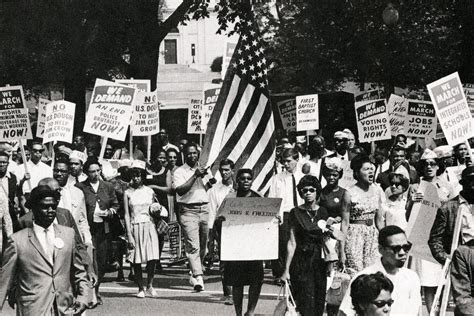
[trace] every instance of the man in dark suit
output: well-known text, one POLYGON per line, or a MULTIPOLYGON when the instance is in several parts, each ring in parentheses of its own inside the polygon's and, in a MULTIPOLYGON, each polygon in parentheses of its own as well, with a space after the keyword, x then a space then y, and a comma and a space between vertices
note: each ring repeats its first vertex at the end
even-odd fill
POLYGON ((106 271, 107 261, 107 256, 111 235, 110 221, 117 213, 119 206, 114 187, 111 183, 100 180, 101 170, 101 165, 97 158, 89 157, 84 166, 84 170, 88 177, 85 181, 76 184, 77 187, 83 191, 86 203, 87 217, 91 231, 93 245, 95 249, 94 254, 94 264, 99 281, 96 288, 97 302, 102 305, 102 300, 99 294, 99 285, 106 271))
POLYGON ((55 224, 56 210, 60 194, 46 186, 38 186, 32 190, 26 206, 32 210, 34 217, 33 227, 24 229, 14 234, 5 253, 0 278, 0 300, 2 308, 7 295, 13 295, 8 291, 12 283, 16 282, 15 301, 17 305, 17 315, 64 315, 68 313, 82 314, 86 307, 86 295, 88 284, 84 267, 81 263, 76 251, 75 238, 75 232, 71 228, 55 224), (74 298, 71 280, 75 285, 76 298, 74 298))
POLYGON ((455 315, 474 315, 474 239, 468 242, 464 245, 459 246, 453 255, 451 270, 451 277, 453 293, 453 297, 456 305, 455 315))
POLYGON ((327 157, 337 157, 342 160, 351 161, 354 157, 363 152, 363 151, 360 147, 349 149, 349 135, 345 132, 341 131, 337 131, 334 135, 334 140, 335 152, 327 157))
POLYGON ((463 188, 458 196, 442 204, 438 211, 430 233, 430 237, 428 242, 432 255, 440 264, 444 264, 446 260, 451 253, 451 246, 453 238, 460 238, 461 242, 465 243, 474 239, 474 213, 473 209, 474 199, 474 166, 468 166, 462 173, 460 182, 463 188), (454 227, 456 222, 457 216, 463 216, 460 236, 454 236, 454 227))

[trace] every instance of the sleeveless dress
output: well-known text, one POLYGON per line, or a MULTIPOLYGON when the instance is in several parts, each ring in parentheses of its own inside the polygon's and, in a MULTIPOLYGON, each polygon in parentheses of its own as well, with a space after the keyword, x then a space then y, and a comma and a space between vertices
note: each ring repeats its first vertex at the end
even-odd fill
POLYGON ((363 269, 375 263, 379 259, 378 244, 378 231, 375 225, 375 216, 377 211, 384 207, 385 201, 385 195, 381 188, 376 184, 371 184, 368 191, 366 192, 356 185, 351 186, 348 191, 351 197, 350 219, 350 223, 348 228, 345 246, 346 260, 346 267, 352 276, 363 269), (370 224, 361 223, 361 221, 366 221, 370 224))
POLYGON ((389 198, 392 195, 390 186, 385 191, 386 198, 386 202, 385 223, 386 226, 390 225, 394 225, 400 227, 405 231, 408 225, 406 218, 406 206, 408 198, 408 193, 404 192, 397 200, 393 201, 389 198))
POLYGON ((128 198, 131 226, 132 232, 135 242, 135 248, 132 258, 134 264, 146 263, 147 261, 160 259, 159 252, 159 243, 158 236, 154 222, 149 213, 149 208, 153 201, 153 197, 154 193, 152 189, 144 185, 137 189, 133 188, 126 189, 125 193, 128 198))

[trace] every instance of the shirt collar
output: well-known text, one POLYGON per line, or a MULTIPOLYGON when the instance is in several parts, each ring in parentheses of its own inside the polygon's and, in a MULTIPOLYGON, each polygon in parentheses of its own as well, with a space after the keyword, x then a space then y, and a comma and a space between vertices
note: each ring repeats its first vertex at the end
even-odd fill
MULTIPOLYGON (((36 224, 34 220, 33 222, 33 228, 35 232, 43 233, 46 230, 50 231, 54 226, 54 220, 53 223, 51 225, 46 228, 43 227, 36 224)), ((55 220, 56 222, 56 217, 55 220)))
POLYGON ((468 201, 463 197, 461 193, 459 195, 459 201, 460 205, 463 204, 469 205, 468 201))
POLYGON ((1 178, 6 178, 10 179, 11 177, 11 172, 7 171, 4 177, 1 178))

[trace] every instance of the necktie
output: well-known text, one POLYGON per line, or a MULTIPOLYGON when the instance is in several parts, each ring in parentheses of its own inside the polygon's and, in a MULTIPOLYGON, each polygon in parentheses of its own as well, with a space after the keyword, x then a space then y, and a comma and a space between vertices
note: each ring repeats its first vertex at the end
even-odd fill
POLYGON ((293 202, 295 207, 299 206, 298 205, 297 193, 296 180, 294 175, 292 173, 292 178, 293 194, 293 202))
POLYGON ((45 244, 46 248, 45 251, 50 261, 53 262, 53 257, 54 251, 53 246, 53 242, 50 237, 50 234, 48 234, 48 229, 46 229, 44 230, 45 234, 45 244))

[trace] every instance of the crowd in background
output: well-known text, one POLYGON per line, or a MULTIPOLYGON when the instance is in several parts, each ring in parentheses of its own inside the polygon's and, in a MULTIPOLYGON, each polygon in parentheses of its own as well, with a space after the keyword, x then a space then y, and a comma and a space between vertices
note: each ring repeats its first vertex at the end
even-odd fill
MULTIPOLYGON (((224 304, 234 305, 237 316, 243 314, 243 286, 250 286, 246 315, 253 315, 258 302, 266 268, 271 269, 275 284, 290 281, 300 315, 322 315, 325 310, 330 315, 373 315, 377 314, 416 315, 420 310, 423 298, 430 312, 444 261, 451 253, 455 216, 463 216, 460 239, 462 244, 453 258, 453 294, 457 314, 473 314, 474 169, 466 142, 453 147, 445 145, 430 148, 401 134, 389 142, 381 142, 369 149, 356 144, 354 134, 348 129, 336 132, 328 142, 335 145, 329 150, 322 135, 279 139, 276 146, 275 174, 266 193, 252 189, 253 169, 235 170, 235 162, 225 159, 219 162, 219 175, 209 175, 208 166, 199 166, 200 146, 183 138, 175 145, 170 143, 166 130, 162 129, 151 147, 151 159, 147 159, 147 148, 135 144, 131 156, 128 143, 111 141, 106 145, 103 159, 98 159, 101 148, 100 138, 77 134, 71 144, 57 143, 52 148, 34 140, 24 147, 24 159, 19 144, 0 143, 0 204, 2 259, 4 265, 9 262, 8 249, 12 234, 28 227, 35 227, 34 206, 50 197, 55 199, 49 209, 55 211, 55 224, 74 227, 78 253, 89 281, 94 287, 87 299, 88 309, 104 304, 99 289, 105 274, 117 271, 117 281, 125 281, 123 262, 129 262, 131 267, 128 278, 138 285, 137 298, 156 297, 153 281, 156 272, 165 269, 160 259, 167 239, 167 222, 179 221, 185 236, 185 247, 189 268, 189 281, 195 291, 204 291, 206 269, 217 263, 221 272, 224 304), (225 218, 219 214, 219 207, 227 197, 265 197, 282 198, 279 214, 279 258, 271 261, 219 261, 221 229, 225 218), (441 204, 432 228, 428 244, 437 263, 419 259, 408 260, 411 245, 405 234, 413 206, 423 200, 422 180, 435 186, 441 204), (327 304, 326 294, 342 271, 353 280, 341 303, 335 305, 327 304), (146 265, 146 283, 142 272, 146 265)), ((21 303, 21 291, 14 291, 19 285, 12 282, 5 294, 11 307, 21 303)))

